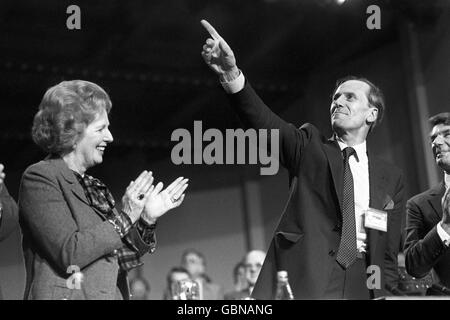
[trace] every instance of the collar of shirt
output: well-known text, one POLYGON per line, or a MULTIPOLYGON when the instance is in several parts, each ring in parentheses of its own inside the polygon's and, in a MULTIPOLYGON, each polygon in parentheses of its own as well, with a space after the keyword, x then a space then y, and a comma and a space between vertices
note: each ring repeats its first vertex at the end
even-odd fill
POLYGON ((444 182, 446 190, 450 187, 450 175, 446 173, 445 172, 444 178, 444 182))
MULTIPOLYGON (((364 162, 362 163, 368 162, 367 151, 366 141, 363 142, 363 143, 356 145, 352 146, 356 152, 357 156, 357 161, 360 162, 364 162)), ((336 140, 338 143, 341 150, 341 151, 345 148, 349 146, 337 138, 336 140)))

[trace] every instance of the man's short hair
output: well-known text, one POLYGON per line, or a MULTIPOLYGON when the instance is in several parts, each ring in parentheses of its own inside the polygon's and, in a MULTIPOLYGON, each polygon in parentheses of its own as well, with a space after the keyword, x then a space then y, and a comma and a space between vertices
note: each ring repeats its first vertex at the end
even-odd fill
POLYGON ((182 253, 181 262, 182 260, 182 264, 185 264, 187 256, 191 254, 193 254, 200 258, 201 261, 202 259, 203 264, 206 265, 206 260, 204 255, 199 251, 195 249, 191 248, 186 250, 182 253))
POLYGON ((179 266, 176 266, 171 268, 167 275, 167 278, 166 278, 168 286, 170 286, 171 282, 171 278, 172 274, 177 273, 184 273, 189 276, 189 272, 183 267, 179 266))
POLYGON ((384 95, 380 89, 370 81, 364 77, 350 76, 345 77, 337 80, 335 88, 333 92, 333 96, 336 91, 340 85, 347 81, 354 80, 360 81, 366 83, 369 87, 369 91, 367 94, 367 98, 370 105, 378 109, 378 113, 377 118, 371 126, 369 132, 373 130, 375 127, 381 123, 384 115, 385 109, 385 100, 384 95))
POLYGON ((431 126, 432 127, 433 127, 439 124, 450 125, 450 112, 445 112, 434 115, 428 119, 430 120, 428 120, 431 126))

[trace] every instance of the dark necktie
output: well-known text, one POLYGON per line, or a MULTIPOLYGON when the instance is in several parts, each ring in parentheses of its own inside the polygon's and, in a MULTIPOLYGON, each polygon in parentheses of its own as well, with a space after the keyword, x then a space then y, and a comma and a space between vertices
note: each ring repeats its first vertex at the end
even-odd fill
POLYGON ((356 259, 357 252, 356 237, 355 209, 354 198, 354 192, 353 179, 349 164, 349 157, 357 152, 351 147, 347 147, 343 150, 344 158, 344 172, 343 187, 342 210, 342 234, 337 256, 337 261, 343 268, 347 269, 356 259))

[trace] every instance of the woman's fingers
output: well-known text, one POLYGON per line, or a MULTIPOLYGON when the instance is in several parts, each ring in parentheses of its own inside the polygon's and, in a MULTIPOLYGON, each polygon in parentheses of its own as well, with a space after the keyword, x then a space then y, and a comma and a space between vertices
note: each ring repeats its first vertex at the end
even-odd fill
POLYGON ((139 193, 147 193, 147 192, 152 186, 152 184, 154 179, 153 177, 150 172, 150 174, 146 180, 145 183, 140 190, 139 193))
POLYGON ((163 184, 164 183, 160 182, 153 188, 152 189, 151 194, 153 195, 157 195, 162 189, 163 188, 163 184))
POLYGON ((185 197, 185 194, 182 194, 178 200, 174 203, 175 207, 180 206, 183 201, 185 197))
POLYGON ((172 193, 174 189, 183 179, 183 177, 179 177, 171 183, 166 189, 166 190, 170 195, 171 191, 172 193))
POLYGON ((143 195, 142 200, 142 201, 144 204, 147 203, 147 202, 150 198, 152 194, 153 186, 152 184, 151 187, 146 190, 145 192, 140 194, 139 196, 140 198, 142 194, 143 195))
POLYGON ((184 190, 186 189, 187 181, 188 183, 189 179, 184 179, 180 181, 179 181, 173 188, 169 194, 170 195, 175 199, 178 199, 182 192, 180 194, 180 190, 184 190))
POLYGON ((172 199, 176 202, 178 202, 182 195, 184 195, 184 193, 188 186, 187 182, 186 184, 182 185, 180 189, 179 189, 174 193, 172 194, 171 199, 172 199))
POLYGON ((146 186, 149 181, 152 177, 152 173, 151 171, 149 172, 145 171, 146 173, 141 177, 140 181, 136 181, 136 188, 135 190, 137 193, 146 192, 142 190, 146 187, 146 186))
POLYGON ((145 169, 139 176, 135 181, 133 185, 132 183, 127 189, 127 193, 132 197, 134 196, 139 197, 139 200, 143 200, 142 199, 147 192, 151 187, 154 179, 151 171, 147 172, 145 169))
POLYGON ((147 170, 144 170, 138 177, 133 183, 133 180, 127 189, 130 193, 134 193, 137 188, 137 187, 141 182, 142 180, 147 174, 148 173, 147 170))

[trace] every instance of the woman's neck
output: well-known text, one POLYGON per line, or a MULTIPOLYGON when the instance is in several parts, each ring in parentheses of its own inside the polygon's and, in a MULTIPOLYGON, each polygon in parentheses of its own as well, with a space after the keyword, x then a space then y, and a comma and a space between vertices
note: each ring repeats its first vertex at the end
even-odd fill
POLYGON ((86 173, 86 168, 81 163, 74 153, 75 152, 70 152, 72 153, 67 154, 64 156, 62 158, 71 170, 72 170, 78 173, 82 176, 84 176, 85 171, 86 173))

